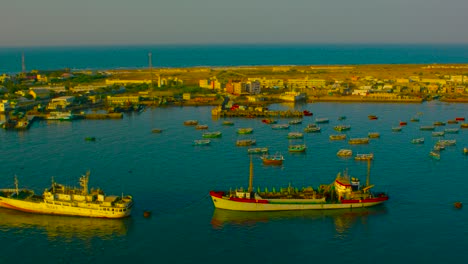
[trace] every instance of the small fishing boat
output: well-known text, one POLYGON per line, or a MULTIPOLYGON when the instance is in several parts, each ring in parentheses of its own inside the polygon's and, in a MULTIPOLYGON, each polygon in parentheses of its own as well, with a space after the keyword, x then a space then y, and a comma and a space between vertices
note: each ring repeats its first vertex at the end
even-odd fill
POLYGON ((264 165, 282 165, 284 160, 284 159, 283 155, 277 153, 273 155, 264 154, 261 158, 262 160, 264 165))
POLYGON ((297 132, 290 132, 289 134, 288 132, 287 138, 290 139, 298 139, 303 138, 303 133, 297 132))
POLYGON ((276 125, 272 125, 271 128, 275 130, 285 129, 289 129, 290 125, 288 124, 274 124, 276 125))
POLYGON ((339 131, 347 131, 351 129, 351 126, 349 125, 338 125, 334 127, 334 130, 339 131))
POLYGON ((468 123, 462 123, 461 125, 460 123, 460 128, 468 128, 468 123))
POLYGON ((368 115, 368 119, 372 120, 376 120, 379 118, 375 115, 368 115))
POLYGON ((445 150, 445 145, 437 143, 436 143, 433 148, 433 150, 439 151, 444 150, 445 150))
POLYGON ((271 119, 264 119, 263 118, 262 123, 269 124, 276 124, 277 122, 277 120, 271 119))
POLYGON ((424 143, 424 139, 423 137, 421 138, 415 138, 411 140, 411 143, 416 144, 422 144, 424 143))
POLYGON ((204 130, 208 129, 208 125, 200 124, 201 125, 197 125, 196 124, 195 129, 200 130, 204 130))
POLYGON ((198 125, 198 121, 196 120, 186 120, 188 121, 184 121, 184 125, 189 126, 194 126, 198 125))
POLYGON ((339 115, 338 120, 342 121, 340 120, 345 120, 346 118, 346 116, 340 116, 339 115))
POLYGON ((459 129, 457 128, 448 128, 444 130, 445 133, 450 134, 455 134, 459 133, 459 129))
POLYGON ((329 123, 329 119, 327 118, 316 118, 315 121, 315 123, 329 123))
POLYGON ((220 131, 215 131, 213 132, 207 132, 202 134, 202 137, 205 138, 218 138, 222 136, 222 132, 220 131))
POLYGON ((465 155, 468 154, 468 147, 464 147, 463 152, 465 155))
POLYGON ((236 146, 249 146, 254 145, 256 144, 256 140, 252 139, 243 139, 241 140, 237 140, 236 142, 236 146))
POLYGON ((399 125, 402 126, 408 125, 407 124, 407 122, 401 121, 400 121, 399 125))
POLYGON ((447 140, 449 139, 444 140, 440 139, 437 143, 437 144, 441 144, 445 146, 452 146, 456 145, 456 140, 452 139, 454 140, 447 140))
POLYGON ((300 119, 294 119, 288 122, 291 126, 292 125, 302 124, 302 120, 300 119))
POLYGON ((348 149, 341 149, 337 152, 337 156, 342 157, 349 157, 353 155, 353 154, 352 150, 348 149))
POLYGON ((436 128, 433 126, 420 126, 420 130, 427 131, 432 131, 436 128))
POLYGON ((321 128, 317 126, 309 126, 305 128, 304 127, 304 132, 309 133, 313 133, 320 132, 321 130, 321 128))
POLYGON ((193 145, 196 146, 203 146, 208 145, 212 142, 208 139, 201 139, 197 140, 194 140, 193 145))
POLYGON ((313 114, 313 113, 307 110, 303 110, 303 115, 306 116, 312 116, 313 114))
POLYGON ((373 153, 370 153, 366 154, 356 154, 355 158, 353 159, 361 161, 362 160, 366 161, 369 160, 373 160, 374 156, 373 153))
POLYGON ((456 120, 448 120, 447 123, 450 124, 458 124, 458 121, 456 120))
POLYGON ((412 122, 418 122, 421 120, 418 118, 414 117, 409 120, 412 122))
POLYGON ((465 118, 463 117, 456 117, 455 120, 460 121, 465 121, 465 118))
POLYGON ((330 135, 329 138, 331 140, 345 140, 347 138, 346 134, 336 134, 334 135, 330 135))
POLYGON ((392 131, 395 132, 401 132, 402 131, 402 127, 400 126, 396 127, 392 127, 392 131))
POLYGON ((163 130, 162 129, 154 128, 156 129, 152 129, 152 133, 162 133, 163 130))
POLYGON ((305 144, 298 144, 296 145, 289 145, 288 147, 288 151, 291 152, 305 152, 307 147, 306 146, 305 144))
POLYGON ((235 125, 234 124, 234 122, 233 121, 229 121, 225 120, 227 121, 223 121, 222 125, 229 126, 235 125))
POLYGON ((266 147, 259 147, 255 148, 250 148, 247 150, 248 154, 261 154, 268 153, 269 149, 266 147))
POLYGON ((369 142, 369 138, 351 138, 350 140, 349 138, 348 144, 368 144, 369 142))
POLYGON ((239 128, 237 131, 238 134, 249 134, 253 133, 253 128, 239 128))
POLYGON ((96 141, 96 138, 94 137, 85 137, 85 141, 96 141))
POLYGON ((368 135, 369 138, 380 138, 380 133, 376 132, 369 132, 368 135))
POLYGON ((439 121, 437 121, 432 124, 435 126, 445 126, 446 125, 445 122, 439 121))
POLYGON ((439 160, 440 160, 440 152, 435 150, 431 150, 433 151, 430 151, 429 156, 434 159, 439 160))
POLYGON ((432 136, 435 137, 440 137, 445 135, 445 132, 443 131, 435 131, 437 132, 432 132, 432 136))

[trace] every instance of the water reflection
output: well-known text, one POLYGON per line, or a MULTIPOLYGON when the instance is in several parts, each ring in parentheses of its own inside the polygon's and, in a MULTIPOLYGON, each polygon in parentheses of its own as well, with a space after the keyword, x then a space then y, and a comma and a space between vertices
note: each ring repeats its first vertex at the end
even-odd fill
POLYGON ((370 218, 377 215, 387 214, 387 210, 385 206, 375 206, 377 207, 348 209, 330 210, 317 210, 295 211, 263 212, 244 212, 219 209, 215 209, 212 217, 211 224, 214 229, 222 229, 230 225, 237 226, 254 226, 260 223, 264 223, 295 219, 307 220, 314 221, 328 219, 332 220, 334 224, 336 232, 340 234, 346 233, 348 229, 358 222, 366 226, 369 217, 370 218))
POLYGON ((45 215, 25 213, 8 209, 0 208, 0 231, 3 232, 11 231, 18 232, 18 230, 26 230, 35 229, 39 232, 45 233, 50 239, 61 238, 77 238, 85 240, 97 237, 103 239, 113 239, 117 236, 125 236, 128 230, 128 226, 130 219, 106 219, 64 216, 45 215))

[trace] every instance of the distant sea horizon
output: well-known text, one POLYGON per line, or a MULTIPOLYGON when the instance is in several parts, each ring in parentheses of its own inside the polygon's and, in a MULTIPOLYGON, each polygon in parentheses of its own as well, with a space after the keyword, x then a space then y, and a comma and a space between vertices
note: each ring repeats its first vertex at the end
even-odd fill
POLYGON ((459 64, 468 63, 468 44, 352 44, 205 44, 123 45, 58 46, 37 47, 33 46, 17 47, 0 47, 0 73, 14 74, 22 71, 22 54, 24 53, 26 71, 37 70, 56 70, 68 68, 75 70, 139 69, 149 67, 149 53, 152 53, 152 66, 157 68, 212 67, 235 66, 309 65, 364 65, 387 64, 459 64))

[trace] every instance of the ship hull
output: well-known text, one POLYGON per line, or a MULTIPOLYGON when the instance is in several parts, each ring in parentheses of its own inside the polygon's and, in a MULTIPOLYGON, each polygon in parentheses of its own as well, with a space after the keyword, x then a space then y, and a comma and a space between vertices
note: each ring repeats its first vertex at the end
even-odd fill
POLYGON ((337 203, 330 203, 320 199, 249 199, 231 198, 223 196, 220 192, 210 192, 213 203, 216 208, 239 211, 277 211, 300 210, 316 210, 339 209, 370 207, 380 204, 388 200, 388 197, 379 197, 361 200, 343 200, 337 203))
POLYGON ((28 201, 3 197, 0 197, 0 207, 31 213, 43 214, 77 216, 85 217, 108 218, 123 218, 129 216, 131 213, 131 206, 127 208, 114 208, 100 206, 97 204, 84 204, 80 207, 80 203, 75 203, 56 201, 51 202, 37 201, 28 201))

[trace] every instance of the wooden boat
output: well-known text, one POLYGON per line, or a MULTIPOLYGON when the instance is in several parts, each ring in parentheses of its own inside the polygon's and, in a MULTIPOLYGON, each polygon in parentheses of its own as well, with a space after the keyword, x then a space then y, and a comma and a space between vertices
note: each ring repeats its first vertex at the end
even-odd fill
POLYGON ((368 115, 368 119, 372 120, 376 120, 379 118, 375 115, 368 115))
POLYGON ((468 147, 464 147, 463 152, 464 154, 468 154, 468 147))
POLYGON ((202 134, 202 137, 205 138, 218 138, 222 136, 222 132, 220 131, 215 131, 213 132, 207 132, 202 134))
POLYGON ((287 138, 290 139, 298 139, 303 138, 303 133, 297 132, 290 132, 289 134, 288 132, 287 138))
POLYGON ((266 147, 260 147, 256 148, 250 148, 247 150, 248 154, 261 154, 268 153, 269 149, 266 147))
POLYGON ((346 116, 340 116, 339 115, 338 120, 342 121, 340 120, 345 120, 346 118, 346 116))
POLYGON ((275 130, 285 129, 289 129, 290 125, 288 124, 274 124, 276 125, 272 125, 271 128, 275 130))
POLYGON ((369 138, 351 138, 350 140, 349 138, 348 144, 368 144, 369 142, 369 138))
POLYGON ((297 188, 290 185, 273 192, 266 191, 262 193, 259 189, 256 193, 253 187, 253 164, 251 160, 250 165, 249 184, 247 189, 239 188, 229 191, 209 191, 214 207, 221 209, 240 211, 276 211, 299 210, 347 209, 374 206, 382 203, 390 199, 386 192, 372 192, 371 189, 375 186, 370 184, 370 160, 368 163, 368 172, 366 180, 366 184, 361 186, 360 180, 347 174, 347 172, 337 174, 332 184, 323 184, 317 188, 309 187, 297 188))
POLYGON ((225 120, 227 121, 223 121, 222 125, 229 126, 235 125, 234 124, 234 122, 230 121, 225 120))
POLYGON ((419 118, 413 117, 415 118, 411 118, 410 121, 413 122, 418 122, 421 120, 419 118))
POLYGON ((450 124, 458 124, 458 121, 456 120, 448 120, 447 123, 450 124))
POLYGON ((361 161, 362 160, 372 160, 374 157, 373 153, 370 153, 366 154, 356 154, 355 158, 353 159, 361 161))
POLYGON ((295 145, 289 145, 288 150, 290 152, 305 152, 307 147, 306 146, 305 144, 299 144, 295 145))
POLYGON ((96 138, 94 137, 85 137, 85 141, 96 141, 96 138))
POLYGON ((402 127, 400 126, 396 127, 392 127, 392 131, 395 132, 401 132, 402 131, 402 127))
POLYGON ((369 132, 368 135, 369 138, 380 138, 380 133, 376 132, 369 132))
POLYGON ((432 124, 435 126, 445 126, 446 124, 444 122, 440 121, 437 121, 432 124))
POLYGON ((198 121, 196 120, 186 120, 188 121, 184 121, 184 125, 189 126, 194 126, 198 125, 198 121))
POLYGON ((311 127, 307 126, 309 127, 304 128, 304 132, 309 133, 313 133, 320 132, 321 130, 321 128, 317 126, 309 126, 311 127))
POLYGON ((439 160, 440 160, 440 152, 435 150, 431 150, 433 151, 430 151, 429 156, 434 159, 439 160))
POLYGON ((208 125, 197 125, 196 124, 195 129, 200 130, 204 130, 208 129, 208 125))
POLYGON ((433 126, 420 126, 420 130, 431 131, 432 131, 436 128, 433 126))
POLYGON ((212 142, 208 139, 201 139, 197 140, 194 140, 193 145, 196 146, 201 146, 208 145, 212 142))
POLYGON ((277 122, 277 120, 271 119, 264 119, 263 118, 262 123, 269 124, 276 124, 277 122))
POLYGON ((411 143, 416 144, 422 144, 424 143, 424 139, 423 137, 421 138, 415 138, 411 140, 411 143))
POLYGON ((319 124, 320 123, 329 123, 329 119, 327 118, 316 118, 315 121, 315 123, 319 124))
POLYGON ((468 128, 468 123, 462 123, 461 125, 460 123, 460 128, 468 128))
POLYGON ((262 160, 264 165, 282 165, 284 160, 284 159, 283 155, 277 153, 273 155, 264 154, 261 158, 262 160))
POLYGON ((459 129, 457 128, 448 128, 443 131, 446 133, 451 134, 455 134, 459 133, 459 129))
POLYGON ((400 121, 399 125, 402 126, 408 125, 407 124, 407 122, 401 121, 400 121))
POLYGON ((303 115, 306 116, 312 116, 313 114, 313 113, 307 110, 303 110, 303 115))
POLYGON ((444 150, 445 150, 445 145, 437 143, 436 143, 433 148, 433 150, 439 151, 444 150))
POLYGON ((249 134, 253 133, 253 128, 239 128, 237 131, 238 134, 249 134))
POLYGON ((437 132, 432 132, 432 136, 434 137, 438 137, 446 135, 445 134, 445 132, 443 131, 435 131, 437 132))
POLYGON ((154 128, 156 129, 152 129, 152 133, 162 133, 163 130, 162 129, 154 128))
POLYGON ((288 122, 291 126, 292 125, 302 124, 302 120, 300 119, 294 119, 288 122))
POLYGON ((351 126, 349 125, 338 125, 334 127, 334 130, 339 131, 347 131, 351 129, 351 126))
POLYGON ((446 146, 452 146, 456 145, 456 140, 449 140, 447 139, 443 140, 441 139, 436 143, 439 144, 446 146))
POLYGON ((353 155, 353 154, 352 150, 348 149, 341 149, 337 152, 337 156, 342 157, 349 157, 353 155))
POLYGON ((456 117, 455 120, 460 121, 465 121, 465 118, 463 117, 456 117))
POLYGON ((236 142, 236 146, 249 146, 254 145, 256 144, 256 140, 252 139, 243 139, 241 140, 237 140, 236 142))
POLYGON ((346 134, 336 134, 334 135, 330 135, 329 138, 331 140, 345 140, 347 138, 346 134))

